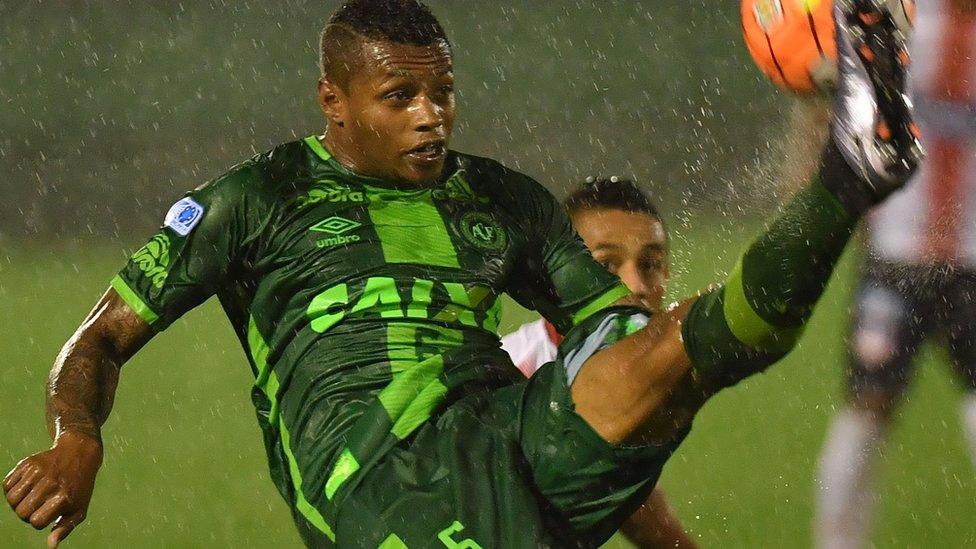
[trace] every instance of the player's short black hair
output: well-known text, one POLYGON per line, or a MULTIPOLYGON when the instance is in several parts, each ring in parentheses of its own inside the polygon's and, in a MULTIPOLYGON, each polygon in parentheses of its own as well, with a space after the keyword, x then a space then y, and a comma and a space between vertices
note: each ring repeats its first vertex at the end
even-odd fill
POLYGON ((333 14, 321 34, 320 47, 320 66, 322 77, 344 85, 356 61, 353 57, 358 54, 363 41, 373 40, 420 46, 444 45, 450 47, 445 31, 427 6, 417 0, 348 0, 333 14))
POLYGON ((633 180, 613 176, 611 177, 589 177, 564 200, 564 205, 571 216, 586 210, 605 208, 644 214, 658 221, 663 221, 657 208, 648 194, 639 188, 633 180))

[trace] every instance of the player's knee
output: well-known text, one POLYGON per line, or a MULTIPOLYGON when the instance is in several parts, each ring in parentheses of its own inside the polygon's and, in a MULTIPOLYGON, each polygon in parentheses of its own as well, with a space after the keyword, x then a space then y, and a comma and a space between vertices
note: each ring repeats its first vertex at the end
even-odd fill
POLYGON ((874 388, 876 389, 862 389, 852 392, 849 398, 849 404, 852 409, 864 418, 872 420, 882 424, 887 424, 890 420, 897 401, 897 394, 893 391, 874 388))
POLYGON ((895 335, 899 331, 898 326, 891 323, 883 324, 876 322, 872 328, 861 326, 855 329, 851 335, 850 350, 852 358, 860 368, 866 371, 882 371, 888 369, 892 363, 895 363, 903 352, 906 342, 899 342, 895 335))

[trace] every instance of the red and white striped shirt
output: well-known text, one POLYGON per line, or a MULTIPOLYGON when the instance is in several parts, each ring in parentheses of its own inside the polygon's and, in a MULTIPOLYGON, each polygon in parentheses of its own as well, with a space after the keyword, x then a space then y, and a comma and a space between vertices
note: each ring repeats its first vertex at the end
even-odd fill
POLYGON ((526 377, 530 377, 543 365, 555 359, 558 345, 563 337, 556 331, 554 326, 542 318, 536 321, 524 324, 515 331, 502 338, 502 347, 510 356, 515 364, 526 377))
POLYGON ((951 6, 950 0, 927 0, 917 3, 914 33, 910 45, 912 57, 910 85, 927 157, 912 181, 873 212, 869 218, 869 241, 874 252, 883 260, 905 263, 949 262, 976 268, 976 14, 967 13, 951 6))

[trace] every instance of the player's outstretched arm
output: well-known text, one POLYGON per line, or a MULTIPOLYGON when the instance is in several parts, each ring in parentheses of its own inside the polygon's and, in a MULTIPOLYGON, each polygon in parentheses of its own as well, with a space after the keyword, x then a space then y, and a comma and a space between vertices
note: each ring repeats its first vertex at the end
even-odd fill
POLYGON ((259 158, 241 164, 186 195, 169 209, 162 228, 128 260, 107 291, 59 354, 49 377, 47 396, 47 419, 54 446, 20 462, 3 481, 8 502, 22 519, 39 529, 55 524, 48 541, 53 547, 84 519, 102 456, 101 427, 111 410, 121 366, 150 339, 188 311, 216 293, 236 271, 245 248, 243 241, 253 242, 264 215, 266 184, 259 158))
POLYGON ((121 299, 114 289, 109 289, 60 352, 51 371, 47 387, 47 425, 54 442, 51 448, 24 459, 15 466, 4 479, 3 486, 7 501, 21 519, 39 530, 53 523, 54 527, 48 538, 49 547, 55 547, 85 518, 103 453, 101 427, 111 410, 122 365, 151 338, 152 333, 146 322, 121 299))

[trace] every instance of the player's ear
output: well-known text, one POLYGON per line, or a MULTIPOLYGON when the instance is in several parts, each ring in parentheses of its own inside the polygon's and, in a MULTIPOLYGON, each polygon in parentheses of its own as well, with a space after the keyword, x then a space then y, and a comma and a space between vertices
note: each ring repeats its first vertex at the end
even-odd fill
POLYGON ((345 123, 345 108, 344 95, 338 86, 325 78, 321 78, 318 82, 318 102, 320 107, 330 124, 334 124, 340 127, 344 127, 345 123))

